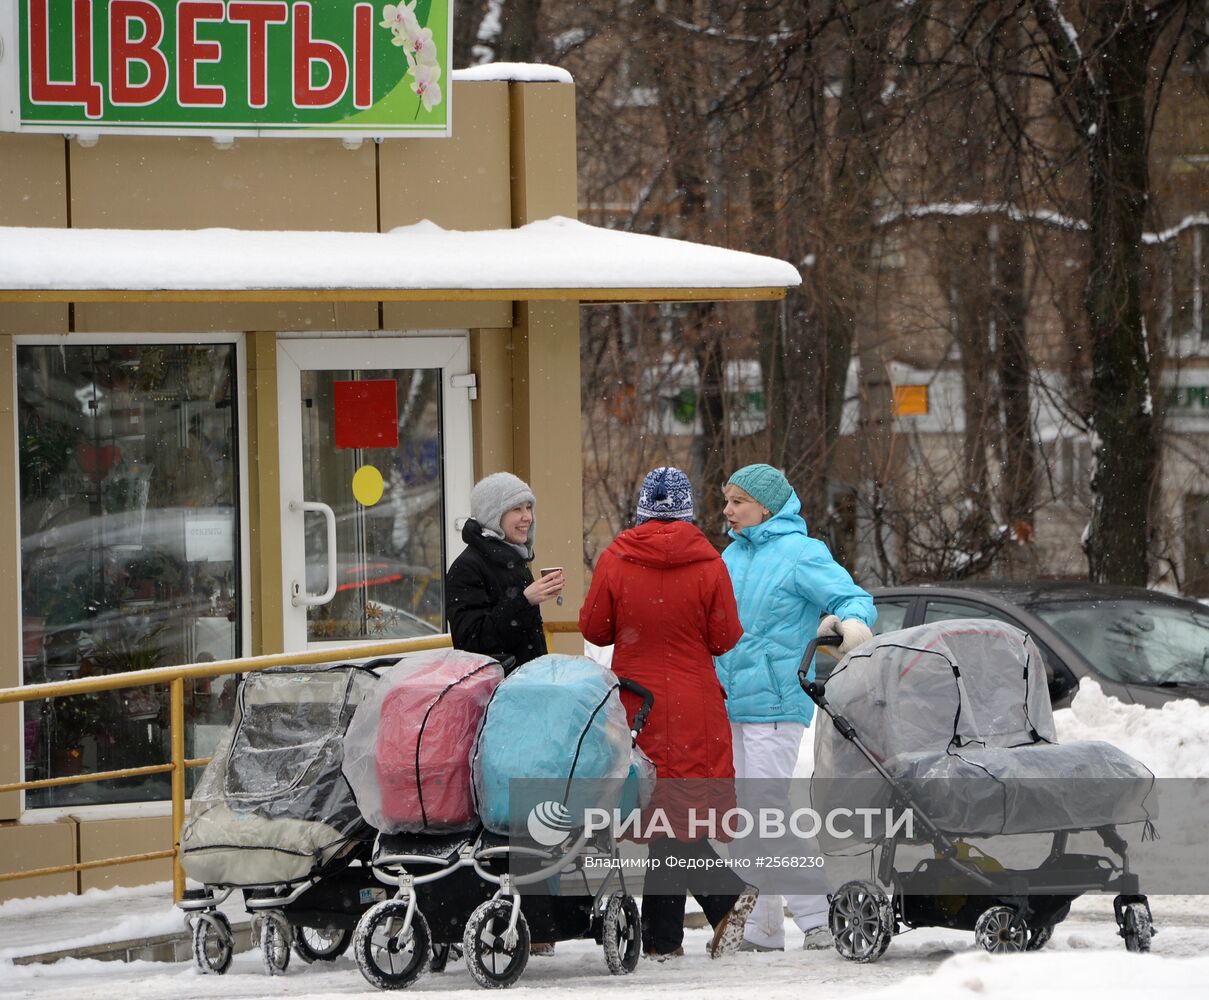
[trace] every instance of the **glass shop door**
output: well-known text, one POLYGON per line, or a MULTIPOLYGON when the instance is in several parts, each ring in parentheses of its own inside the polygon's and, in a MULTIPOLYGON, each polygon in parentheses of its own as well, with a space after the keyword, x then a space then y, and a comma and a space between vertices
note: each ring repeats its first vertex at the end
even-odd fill
POLYGON ((282 340, 278 342, 279 440, 281 460, 282 574, 285 648, 288 652, 320 645, 424 636, 444 632, 444 570, 462 546, 454 521, 467 510, 473 479, 470 402, 474 392, 466 336, 377 339, 282 340))

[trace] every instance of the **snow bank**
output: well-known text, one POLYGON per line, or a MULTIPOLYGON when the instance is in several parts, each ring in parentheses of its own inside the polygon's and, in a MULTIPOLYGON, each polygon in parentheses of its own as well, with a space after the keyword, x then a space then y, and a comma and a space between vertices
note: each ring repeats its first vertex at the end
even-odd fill
POLYGON ((1135 704, 1128 704, 1105 694, 1095 681, 1084 678, 1070 708, 1055 712, 1055 723, 1059 739, 1063 743, 1095 739, 1112 743, 1146 765, 1160 778, 1209 778, 1209 706, 1189 699, 1172 701, 1157 709, 1135 704))
POLYGON ((95 921, 90 931, 73 935, 70 939, 59 938, 52 941, 26 942, 9 947, 0 947, 0 962, 24 955, 43 953, 48 947, 67 948, 78 948, 118 942, 143 940, 179 932, 183 926, 182 913, 174 908, 169 897, 158 910, 148 913, 141 913, 95 921))
MULTIPOLYGON (((171 882, 159 882, 141 886, 91 889, 82 894, 19 898, 0 903, 0 997, 4 996, 4 980, 9 971, 5 962, 19 956, 69 948, 148 938, 180 931, 184 925, 182 912, 173 906, 171 882)), ((242 915, 242 899, 233 897, 222 907, 234 921, 242 915)))
POLYGON ((982 952, 970 952, 948 959, 930 976, 911 976, 886 989, 868 995, 883 1000, 921 1000, 933 997, 969 997, 1041 1000, 1048 998, 1062 1000, 1091 995, 1101 1000, 1152 995, 1170 996, 1197 996, 1209 975, 1209 958, 1172 959, 1131 954, 1125 951, 1107 952, 1097 949, 1082 953, 1060 952, 997 956, 982 952))
POLYGON ((0 921, 36 913, 41 914, 57 910, 73 910, 106 905, 119 901, 154 897, 161 901, 166 898, 170 900, 172 892, 171 883, 163 882, 131 887, 116 887, 107 889, 91 888, 79 895, 71 894, 14 898, 0 903, 0 921))

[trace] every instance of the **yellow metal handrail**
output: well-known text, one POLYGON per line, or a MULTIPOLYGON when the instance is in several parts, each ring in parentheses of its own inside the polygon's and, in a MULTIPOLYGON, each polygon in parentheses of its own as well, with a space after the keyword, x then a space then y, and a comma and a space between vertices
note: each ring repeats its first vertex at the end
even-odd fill
POLYGON ((46 787, 102 781, 166 772, 171 772, 172 848, 167 850, 0 874, 0 882, 136 862, 172 858, 174 901, 182 899, 186 880, 180 862, 180 834, 185 812, 185 769, 206 764, 206 759, 185 760, 184 680, 214 678, 234 673, 248 673, 279 666, 296 666, 394 655, 452 646, 448 633, 430 637, 320 648, 299 653, 280 653, 103 675, 0 689, 0 705, 160 684, 169 685, 170 762, 166 764, 0 785, 0 793, 46 787))
MULTIPOLYGON (((167 764, 145 766, 107 771, 73 775, 56 778, 0 784, 0 794, 25 790, 30 790, 145 776, 173 771, 173 764, 167 764)), ((209 757, 199 759, 189 759, 184 762, 185 768, 203 766, 209 762, 209 757)))
MULTIPOLYGON (((0 874, 0 882, 169 858, 173 860, 174 901, 181 900, 186 882, 180 860, 180 836, 185 814, 185 770, 207 764, 209 758, 185 759, 184 680, 214 678, 235 673, 249 673, 279 666, 296 666, 394 655, 453 646, 451 636, 444 634, 431 637, 319 648, 298 653, 281 653, 156 668, 0 689, 0 705, 160 684, 169 685, 170 763, 46 779, 0 784, 0 793, 96 782, 163 773, 171 773, 172 849, 0 874)), ((572 622, 548 622, 543 625, 548 646, 554 634, 579 634, 578 624, 572 622)))
POLYGON ((580 630, 577 622, 565 621, 543 622, 543 630, 545 634, 547 649, 550 645, 554 634, 579 634, 580 630))
POLYGON ((0 704, 168 683, 178 680, 217 677, 233 673, 247 673, 272 667, 318 664, 343 659, 363 659, 431 649, 451 647, 452 641, 448 633, 429 637, 319 648, 297 653, 280 653, 263 655, 78 678, 68 680, 0 689, 0 704))

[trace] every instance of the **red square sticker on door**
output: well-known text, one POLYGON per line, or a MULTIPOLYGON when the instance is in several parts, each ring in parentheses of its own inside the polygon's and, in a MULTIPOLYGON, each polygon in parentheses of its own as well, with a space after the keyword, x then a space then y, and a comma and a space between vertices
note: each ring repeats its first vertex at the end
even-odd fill
POLYGON ((334 444, 337 449, 367 448, 396 448, 398 444, 397 380, 380 379, 376 380, 338 381, 333 382, 334 406, 334 444))

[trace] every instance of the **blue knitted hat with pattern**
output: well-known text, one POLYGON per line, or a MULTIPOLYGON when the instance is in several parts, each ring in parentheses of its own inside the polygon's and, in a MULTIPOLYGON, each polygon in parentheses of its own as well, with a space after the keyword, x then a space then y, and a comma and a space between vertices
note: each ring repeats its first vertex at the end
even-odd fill
POLYGON ((692 521, 694 516, 692 486, 686 474, 675 467, 659 467, 648 473, 644 479, 638 501, 636 523, 642 524, 649 520, 681 520, 692 521))
POLYGON ((789 482, 781 472, 766 464, 752 464, 739 469, 729 479, 727 485, 736 485, 773 514, 778 513, 790 497, 793 491, 789 482))

